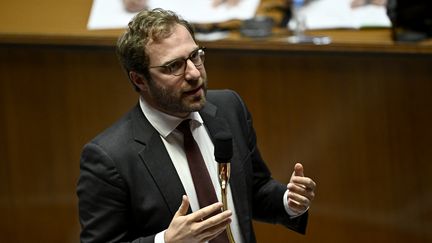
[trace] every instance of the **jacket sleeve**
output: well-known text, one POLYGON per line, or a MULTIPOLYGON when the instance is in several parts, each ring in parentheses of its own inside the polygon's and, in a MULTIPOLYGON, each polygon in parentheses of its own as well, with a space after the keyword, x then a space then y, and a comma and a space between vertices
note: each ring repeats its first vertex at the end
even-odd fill
POLYGON ((131 215, 130 207, 128 207, 128 189, 118 172, 114 162, 106 152, 98 145, 94 143, 89 143, 84 148, 81 156, 80 169, 80 175, 77 187, 77 193, 79 201, 79 218, 81 226, 81 232, 80 236, 81 242, 130 242, 154 242, 155 235, 133 239, 132 234, 129 230, 129 223, 133 222, 131 215))
POLYGON ((247 144, 250 155, 250 162, 252 165, 252 182, 253 186, 252 191, 252 214, 254 219, 270 223, 281 224, 290 229, 303 234, 305 233, 308 219, 308 214, 307 212, 300 216, 291 218, 285 210, 283 203, 283 198, 284 194, 287 189, 286 184, 281 183, 272 178, 271 173, 261 155, 257 143, 257 139, 251 115, 245 104, 236 92, 231 93, 235 96, 238 106, 236 114, 239 114, 239 121, 243 123, 244 135, 247 141, 247 144))

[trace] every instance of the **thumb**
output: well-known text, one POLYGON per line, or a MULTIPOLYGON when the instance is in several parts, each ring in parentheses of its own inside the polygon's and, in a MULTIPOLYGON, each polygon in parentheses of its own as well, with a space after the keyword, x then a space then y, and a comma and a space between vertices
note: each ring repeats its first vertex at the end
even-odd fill
POLYGON ((183 195, 182 198, 182 202, 179 208, 174 216, 174 218, 181 216, 187 215, 185 214, 187 213, 189 206, 189 201, 187 196, 185 195, 183 195))
POLYGON ((295 176, 299 176, 304 177, 304 172, 303 165, 300 163, 296 163, 294 167, 294 174, 295 176))

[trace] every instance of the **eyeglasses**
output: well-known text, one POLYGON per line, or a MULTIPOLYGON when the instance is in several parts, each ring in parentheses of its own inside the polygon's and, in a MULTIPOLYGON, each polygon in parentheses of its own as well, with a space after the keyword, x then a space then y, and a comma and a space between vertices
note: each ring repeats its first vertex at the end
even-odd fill
POLYGON ((205 47, 199 47, 191 53, 190 54, 186 59, 182 58, 178 58, 168 62, 167 64, 156 66, 151 66, 148 68, 163 68, 167 74, 178 76, 182 75, 186 72, 187 62, 190 59, 197 69, 199 67, 204 63, 205 55, 205 47))

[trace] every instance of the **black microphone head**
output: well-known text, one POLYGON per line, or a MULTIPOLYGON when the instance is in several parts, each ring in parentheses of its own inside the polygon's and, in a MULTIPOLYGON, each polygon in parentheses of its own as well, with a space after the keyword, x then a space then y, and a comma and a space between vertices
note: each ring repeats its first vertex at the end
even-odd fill
POLYGON ((232 140, 232 135, 229 133, 225 131, 220 131, 215 134, 214 135, 214 152, 215 158, 218 163, 229 163, 233 155, 232 140))

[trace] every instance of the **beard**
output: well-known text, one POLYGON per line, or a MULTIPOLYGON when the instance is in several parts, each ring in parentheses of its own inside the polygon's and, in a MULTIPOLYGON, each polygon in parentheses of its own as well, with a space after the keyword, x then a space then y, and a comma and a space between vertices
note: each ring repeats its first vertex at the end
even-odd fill
POLYGON ((156 108, 166 113, 177 116, 181 114, 189 114, 190 112, 199 111, 204 105, 206 101, 207 84, 207 80, 203 79, 202 83, 203 95, 187 95, 181 90, 172 90, 161 86, 151 78, 148 82, 148 93, 154 105, 157 106, 156 108))

